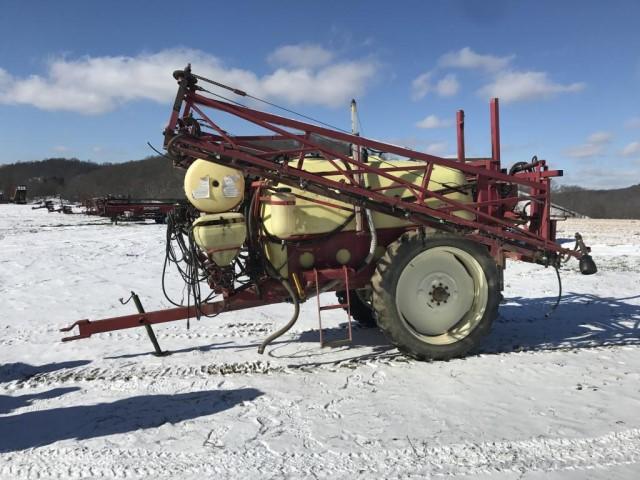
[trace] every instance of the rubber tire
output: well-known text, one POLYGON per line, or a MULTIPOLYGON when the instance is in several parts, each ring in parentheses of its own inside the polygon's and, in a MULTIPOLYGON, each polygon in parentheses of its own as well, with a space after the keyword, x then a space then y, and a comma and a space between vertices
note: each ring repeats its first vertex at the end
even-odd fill
MULTIPOLYGON (((350 290, 349 295, 351 309, 351 317, 363 327, 372 328, 378 326, 375 318, 375 314, 371 306, 368 305, 361 299, 356 290, 350 290)), ((347 302, 346 291, 337 291, 336 294, 339 302, 343 304, 347 302)))
POLYGON ((385 254, 378 263, 372 279, 372 302, 377 318, 378 325, 396 347, 406 355, 419 360, 446 360, 462 356, 478 345, 483 337, 488 333, 497 314, 501 298, 499 269, 485 247, 477 243, 456 236, 436 233, 428 238, 415 230, 404 234, 397 240, 388 246, 385 254), (417 255, 428 249, 437 246, 449 246, 463 250, 471 255, 480 265, 487 280, 488 294, 484 315, 473 330, 465 337, 453 343, 444 345, 436 345, 425 342, 416 337, 401 318, 397 308, 395 295, 397 282, 405 266, 417 255))

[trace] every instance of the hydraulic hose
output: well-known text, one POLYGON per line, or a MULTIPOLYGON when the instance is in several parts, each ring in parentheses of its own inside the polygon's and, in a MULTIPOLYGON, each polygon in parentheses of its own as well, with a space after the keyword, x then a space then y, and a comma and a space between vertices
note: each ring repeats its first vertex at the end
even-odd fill
POLYGON ((369 228, 371 235, 371 239, 370 243, 369 252, 367 256, 364 261, 364 264, 361 269, 369 265, 375 256, 375 252, 377 247, 377 233, 376 231, 372 213, 370 209, 366 209, 365 212, 369 228))
POLYGON ((558 265, 553 265, 557 277, 558 283, 558 288, 559 290, 557 299, 555 303, 551 308, 545 315, 545 319, 546 318, 550 317, 553 312, 555 311, 559 304, 561 300, 562 296, 562 283, 558 265))
MULTIPOLYGON (((296 294, 287 279, 279 278, 279 280, 292 299, 294 306, 294 311, 292 316, 288 323, 279 330, 268 336, 258 348, 258 353, 263 354, 266 347, 272 342, 290 330, 297 321, 300 309, 299 302, 296 294)), ((368 266, 374 258, 377 245, 377 236, 372 213, 368 208, 365 212, 371 237, 369 252, 363 263, 358 271, 360 271, 368 266)), ((324 285, 319 292, 325 292, 336 286, 341 281, 336 279, 324 285)), ((276 271, 269 272, 272 277, 280 276, 276 271)), ((268 263, 267 270, 275 270, 268 263)))
POLYGON ((279 330, 268 336, 258 348, 258 353, 263 354, 266 347, 274 340, 286 333, 296 322, 298 318, 300 309, 298 300, 297 296, 294 292, 289 282, 284 279, 280 279, 280 281, 283 286, 287 291, 291 297, 294 305, 294 312, 291 318, 288 323, 279 330))

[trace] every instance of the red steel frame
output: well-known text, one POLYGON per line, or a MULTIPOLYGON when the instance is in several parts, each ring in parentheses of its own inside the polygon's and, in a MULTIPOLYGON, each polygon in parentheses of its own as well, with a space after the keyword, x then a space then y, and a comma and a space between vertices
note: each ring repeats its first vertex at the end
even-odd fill
POLYGON ((548 213, 550 204, 550 178, 562 175, 562 171, 548 169, 544 160, 532 164, 531 171, 509 175, 501 171, 498 104, 497 98, 491 101, 491 135, 492 157, 487 159, 466 159, 464 155, 463 114, 459 112, 458 131, 458 160, 444 158, 361 137, 203 96, 182 76, 176 102, 165 135, 165 148, 193 158, 203 158, 241 168, 246 172, 298 188, 302 185, 307 190, 341 201, 396 216, 401 216, 416 223, 441 229, 458 231, 481 243, 534 260, 556 253, 580 256, 554 242, 548 213), (428 188, 429 177, 435 165, 461 170, 477 188, 477 202, 463 203, 447 198, 445 194, 428 188), (358 161, 315 140, 313 135, 416 160, 416 166, 380 168, 358 161), (202 106, 232 115, 275 134, 260 136, 234 136, 227 133, 203 111, 202 106), (541 219, 524 228, 504 214, 518 201, 530 201, 536 213, 541 212, 541 219), (314 173, 303 170, 304 155, 310 151, 319 152, 334 167, 330 171, 314 173), (366 189, 357 184, 356 176, 363 173, 375 174, 393 181, 390 186, 380 189, 366 189), (187 123, 194 112, 198 114, 202 122, 218 134, 187 135, 180 125, 187 123), (517 197, 501 198, 498 186, 506 184, 528 188, 530 193, 517 197), (300 146, 276 151, 256 142, 294 141, 300 146), (410 200, 385 195, 381 190, 406 188, 413 196, 410 200), (424 176, 424 183, 419 186, 397 174, 410 171, 424 176), (296 167, 275 161, 283 155, 300 159, 296 167), (466 211, 474 214, 475 220, 467 220, 454 215, 454 211, 466 211), (347 178, 348 183, 330 179, 338 173, 347 178), (440 207, 427 206, 426 201, 435 199, 440 202, 440 207))
POLYGON ((113 218, 123 217, 126 212, 131 212, 132 217, 141 218, 153 218, 160 215, 164 216, 175 209, 177 201, 171 200, 124 199, 105 197, 98 197, 87 201, 84 203, 87 208, 87 214, 113 218))
MULTIPOLYGON (((165 148, 179 159, 177 163, 186 167, 194 158, 202 158, 241 169, 246 173, 321 195, 331 199, 406 219, 416 225, 451 231, 486 245, 498 263, 503 266, 505 256, 548 264, 555 264, 561 256, 580 257, 582 252, 563 248, 555 242, 555 229, 550 217, 550 178, 563 175, 561 170, 549 170, 545 160, 532 162, 525 171, 509 174, 501 169, 498 99, 492 99, 490 106, 492 158, 469 159, 465 156, 464 137, 464 111, 457 112, 457 159, 444 158, 284 117, 201 95, 196 79, 207 81, 184 70, 175 73, 179 86, 172 113, 165 134, 165 148), (446 185, 436 191, 428 188, 435 165, 460 170, 476 189, 476 200, 471 203, 461 203, 445 196, 454 186, 446 185), (358 148, 380 151, 414 160, 416 165, 397 167, 389 160, 389 167, 377 167, 346 155, 318 137, 342 144, 350 144, 358 148), (204 111, 203 107, 228 114, 269 131, 270 135, 238 136, 229 134, 204 111), (306 153, 317 152, 334 167, 326 172, 310 172, 303 169, 306 153), (378 175, 392 181, 387 188, 365 189, 358 181, 363 173, 378 175), (531 221, 526 224, 513 213, 514 206, 521 201, 531 202, 531 221), (420 186, 401 177, 408 171, 424 176, 420 186), (410 191, 410 197, 399 198, 384 193, 392 188, 410 191), (514 185, 527 194, 501 195, 501 188, 514 185), (193 113, 199 117, 199 123, 216 133, 205 132, 194 126, 193 113), (465 219, 455 215, 457 211, 471 212, 473 219, 465 219), (299 159, 294 165, 283 159, 299 159), (339 174, 343 181, 331 179, 339 174), (284 140, 286 147, 276 147, 284 140)), ((86 338, 96 333, 172 321, 197 315, 193 307, 181 307, 166 310, 113 318, 94 322, 82 320, 65 329, 70 332, 76 325, 80 333, 62 340, 86 338)), ((207 315, 280 302, 288 297, 278 282, 267 278, 258 288, 250 288, 229 296, 223 301, 203 305, 201 313, 207 315)), ((371 274, 371 267, 350 278, 351 288, 361 288, 371 274)), ((330 268, 316 271, 323 281, 342 277, 343 270, 330 268)), ((305 290, 317 280, 315 271, 300 272, 305 290)), ((246 95, 243 91, 231 89, 237 94, 246 95)))

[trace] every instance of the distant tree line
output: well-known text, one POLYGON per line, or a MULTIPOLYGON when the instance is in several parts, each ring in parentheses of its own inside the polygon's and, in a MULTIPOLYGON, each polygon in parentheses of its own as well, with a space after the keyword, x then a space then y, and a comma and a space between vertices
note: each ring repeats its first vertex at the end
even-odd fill
POLYGON ((604 190, 591 190, 576 186, 563 186, 552 191, 552 202, 561 206, 593 218, 639 219, 640 219, 640 184, 625 188, 604 190))
POLYGON ((21 184, 27 185, 29 198, 52 196, 59 196, 72 201, 78 201, 97 196, 112 195, 122 195, 134 198, 145 198, 168 199, 184 197, 182 186, 184 171, 174 168, 168 159, 157 156, 142 160, 113 164, 97 164, 76 159, 54 158, 41 161, 23 162, 0 166, 0 190, 10 194, 15 186, 21 184))

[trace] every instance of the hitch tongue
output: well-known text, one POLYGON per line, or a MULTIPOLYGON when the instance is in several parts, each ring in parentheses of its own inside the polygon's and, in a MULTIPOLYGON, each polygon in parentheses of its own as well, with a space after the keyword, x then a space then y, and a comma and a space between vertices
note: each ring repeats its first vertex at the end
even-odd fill
POLYGON ((576 232, 575 236, 576 242, 576 250, 580 250, 582 254, 579 260, 579 266, 580 272, 584 275, 591 275, 597 273, 597 267, 593 259, 590 254, 590 248, 586 246, 580 234, 576 232))

